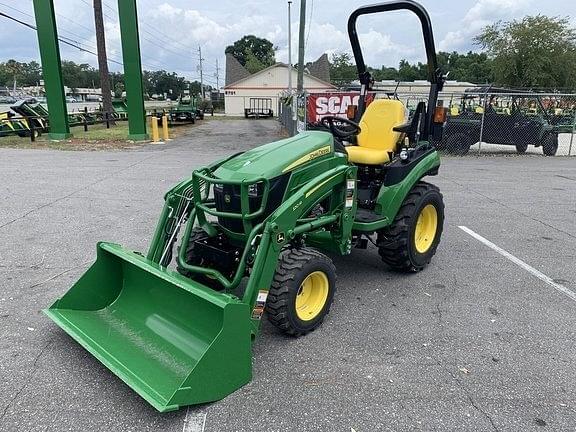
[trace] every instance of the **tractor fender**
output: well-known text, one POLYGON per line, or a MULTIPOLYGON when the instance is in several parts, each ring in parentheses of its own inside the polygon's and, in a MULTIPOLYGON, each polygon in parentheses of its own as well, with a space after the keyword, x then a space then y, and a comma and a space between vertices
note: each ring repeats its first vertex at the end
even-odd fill
POLYGON ((393 220, 401 206, 405 198, 415 184, 419 182, 423 177, 437 173, 440 163, 439 153, 435 151, 426 157, 412 169, 412 171, 400 182, 390 186, 382 186, 378 196, 375 211, 378 214, 386 218, 389 223, 393 220))

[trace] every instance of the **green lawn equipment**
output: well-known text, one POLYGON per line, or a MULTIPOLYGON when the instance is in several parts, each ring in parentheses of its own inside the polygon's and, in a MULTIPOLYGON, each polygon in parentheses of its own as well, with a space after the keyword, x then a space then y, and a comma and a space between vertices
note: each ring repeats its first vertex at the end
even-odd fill
MULTIPOLYGON (((29 136, 32 132, 29 126, 28 120, 25 118, 15 118, 15 114, 10 111, 5 112, 0 112, 0 137, 4 136, 17 135, 22 137, 29 136)), ((35 132, 35 135, 38 136, 39 132, 35 132)))
POLYGON ((10 107, 12 111, 20 115, 27 130, 28 131, 18 134, 21 136, 30 136, 33 132, 36 138, 42 133, 48 131, 49 127, 48 122, 48 112, 46 108, 34 100, 26 99, 17 102, 10 107))
POLYGON ((570 131, 570 126, 563 128, 559 125, 552 124, 551 117, 545 110, 540 96, 531 94, 524 96, 521 91, 489 86, 480 90, 476 88, 466 90, 467 94, 463 95, 461 104, 462 112, 457 116, 448 116, 442 140, 435 143, 437 148, 454 154, 463 155, 467 154, 471 146, 478 142, 481 134, 483 143, 515 146, 518 153, 525 153, 530 145, 541 147, 545 155, 552 156, 556 154, 558 147, 559 133, 570 131), (479 106, 482 110, 477 110, 471 105, 476 99, 480 99, 484 96, 479 106), (529 99, 534 99, 534 107, 525 109, 523 107, 529 99), (540 107, 541 115, 537 110, 536 106, 540 107))
POLYGON ((264 311, 271 323, 289 335, 301 336, 317 328, 328 314, 336 289, 335 269, 330 258, 319 250, 346 255, 355 247, 366 248, 369 241, 375 243, 384 262, 397 271, 409 272, 421 270, 429 263, 439 244, 444 218, 442 195, 436 187, 421 180, 424 176, 437 174, 440 163, 438 154, 428 141, 430 134, 441 134, 445 109, 436 107, 437 95, 445 80, 437 66, 430 20, 424 8, 411 1, 399 1, 359 8, 349 18, 349 33, 362 86, 358 112, 359 124, 347 119, 348 128, 336 124, 335 117, 325 120, 334 133, 310 131, 237 154, 199 169, 165 195, 165 205, 146 256, 111 243, 97 244, 97 260, 66 294, 45 311, 48 316, 159 411, 170 411, 185 405, 204 403, 221 399, 251 380, 251 345, 258 334, 264 311), (358 16, 407 8, 419 17, 423 29, 431 84, 429 104, 420 103, 413 118, 406 122, 406 108, 398 100, 376 100, 365 109, 364 99, 372 81, 364 63, 355 27, 358 16), (344 147, 343 141, 358 143, 344 147))
POLYGON ((169 113, 171 121, 177 123, 190 123, 194 124, 196 119, 203 120, 204 118, 204 112, 198 105, 198 98, 193 96, 187 97, 181 97, 179 98, 177 106, 171 109, 169 113))

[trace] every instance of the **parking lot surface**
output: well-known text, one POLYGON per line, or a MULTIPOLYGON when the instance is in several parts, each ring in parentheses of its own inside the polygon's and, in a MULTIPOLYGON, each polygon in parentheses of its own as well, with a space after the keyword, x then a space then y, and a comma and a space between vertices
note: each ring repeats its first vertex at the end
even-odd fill
POLYGON ((353 251, 350 257, 333 257, 338 273, 338 290, 329 316, 320 329, 296 340, 282 335, 266 321, 253 349, 253 381, 222 401, 160 415, 40 312, 65 292, 95 259, 96 241, 108 240, 145 252, 163 203, 164 192, 196 167, 225 155, 278 139, 280 129, 274 120, 211 120, 192 130, 191 135, 165 145, 148 145, 137 150, 108 152, 73 152, 0 149, 0 431, 357 431, 497 431, 576 430, 576 302, 553 285, 576 292, 576 158, 531 156, 444 158, 439 176, 428 180, 440 186, 446 202, 446 220, 442 242, 429 268, 412 276, 393 273, 382 264, 374 248, 353 251), (548 283, 459 228, 465 227, 548 277, 548 283))

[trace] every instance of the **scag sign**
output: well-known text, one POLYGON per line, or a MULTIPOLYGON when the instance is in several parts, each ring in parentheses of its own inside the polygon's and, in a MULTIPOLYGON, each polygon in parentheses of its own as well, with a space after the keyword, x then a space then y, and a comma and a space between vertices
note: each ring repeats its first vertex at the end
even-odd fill
MULTIPOLYGON (((359 97, 360 97, 359 93, 351 93, 309 94, 307 99, 307 112, 308 116, 307 121, 312 124, 318 124, 325 116, 336 116, 346 118, 347 108, 351 105, 358 105, 359 97)), ((368 104, 373 100, 374 96, 373 94, 368 94, 367 103, 368 104)))

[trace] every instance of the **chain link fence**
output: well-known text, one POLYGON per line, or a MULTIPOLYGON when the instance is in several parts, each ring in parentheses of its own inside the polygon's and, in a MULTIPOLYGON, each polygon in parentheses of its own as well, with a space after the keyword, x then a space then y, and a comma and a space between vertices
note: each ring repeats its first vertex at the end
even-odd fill
MULTIPOLYGON (((576 156, 576 94, 512 92, 504 91, 467 91, 463 93, 440 93, 439 102, 449 110, 442 140, 433 143, 444 153, 454 155, 479 154, 543 154, 549 156, 576 156)), ((297 133, 297 124, 293 110, 293 104, 291 98, 279 98, 279 120, 291 136, 297 133)), ((375 92, 375 98, 394 97, 402 101, 412 115, 420 101, 428 102, 428 94, 416 94, 412 93, 392 95, 388 92, 375 92)), ((336 93, 323 95, 327 101, 326 106, 334 106, 336 111, 321 114, 345 115, 342 92, 336 104, 330 104, 330 99, 335 98, 336 93)), ((307 129, 318 129, 320 113, 315 120, 307 117, 307 129)), ((307 112, 314 112, 317 106, 307 107, 307 112)), ((313 94, 305 105, 315 102, 313 94)))
POLYGON ((285 129, 289 136, 293 136, 297 133, 296 128, 296 122, 294 118, 294 113, 292 103, 292 97, 286 96, 288 95, 284 95, 278 98, 278 119, 279 121, 285 129))
POLYGON ((468 92, 458 95, 442 95, 441 99, 448 110, 448 116, 442 140, 435 143, 439 149, 451 154, 460 155, 471 153, 498 154, 516 153, 541 154, 548 156, 561 156, 576 155, 575 131, 576 119, 576 94, 511 93, 507 92, 468 92))

